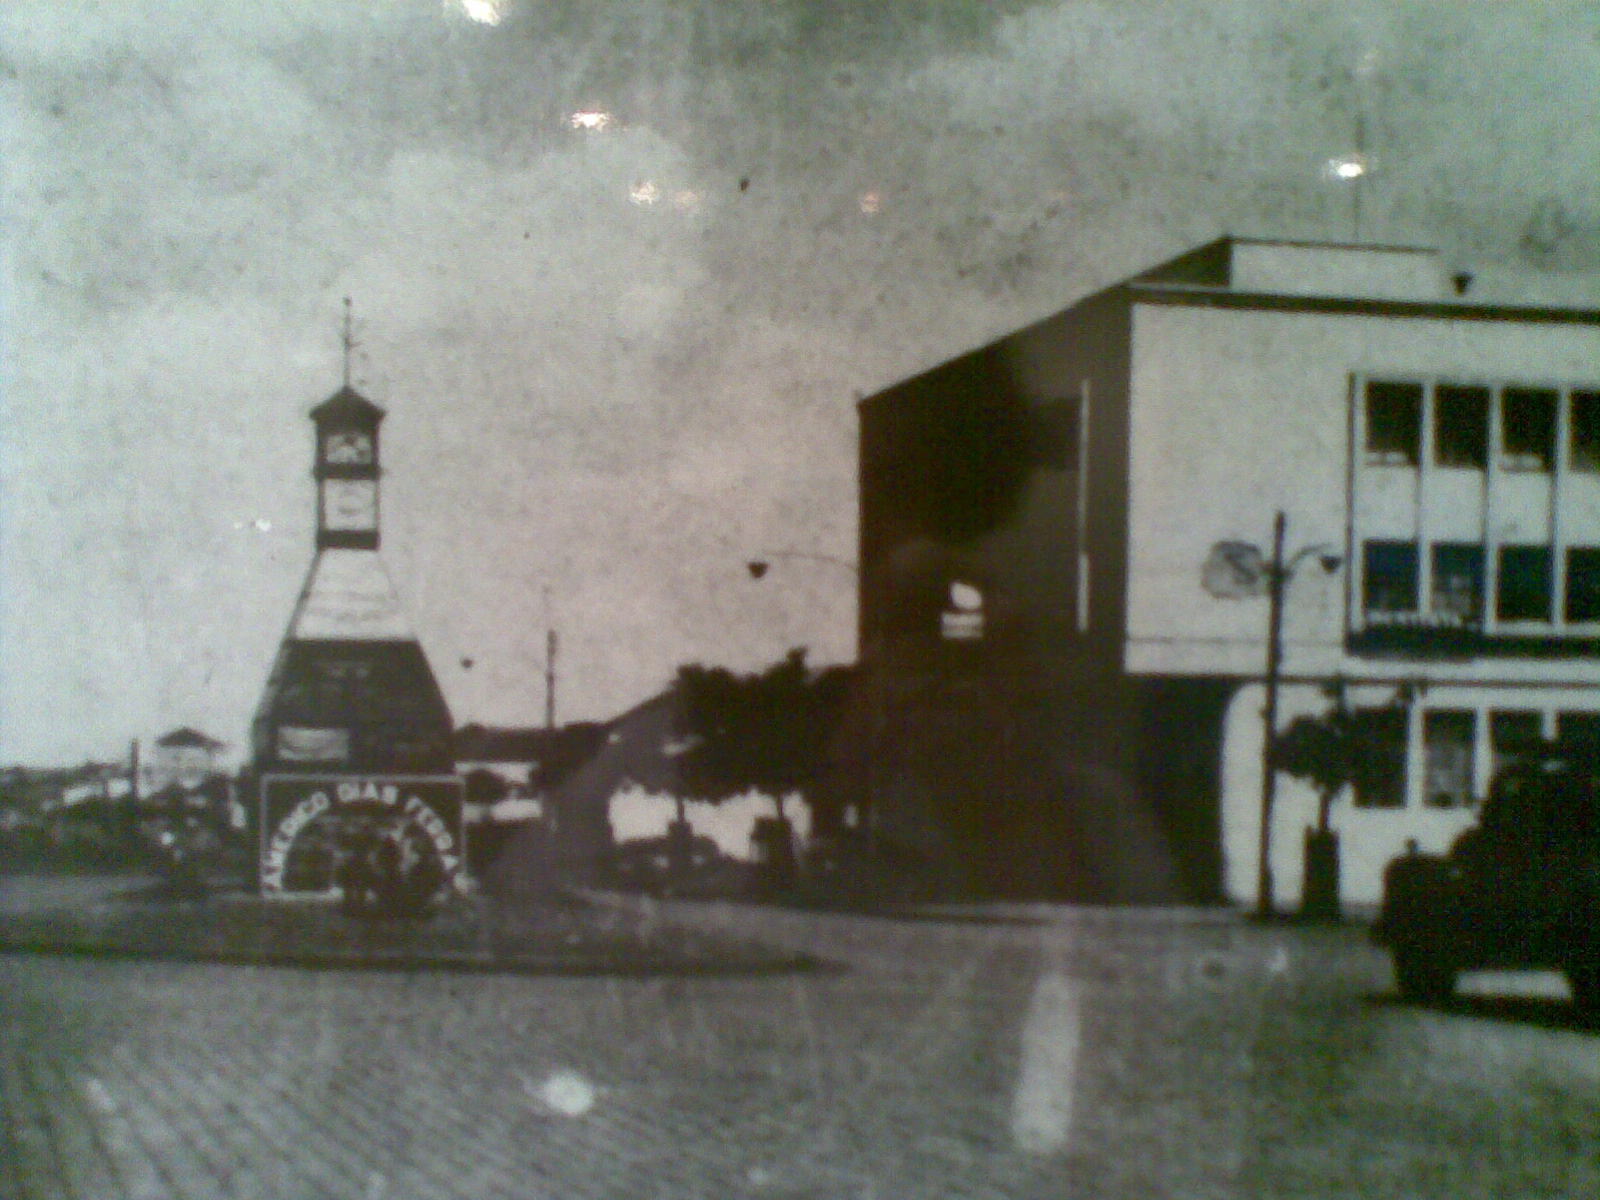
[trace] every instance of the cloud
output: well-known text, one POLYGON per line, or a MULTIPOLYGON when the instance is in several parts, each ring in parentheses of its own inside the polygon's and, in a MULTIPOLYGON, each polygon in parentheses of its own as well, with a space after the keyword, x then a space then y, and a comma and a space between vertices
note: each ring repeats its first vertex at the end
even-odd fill
POLYGON ((8 207, 29 221, 11 240, 11 266, 25 317, 36 314, 65 331, 123 308, 180 293, 211 296, 230 291, 294 290, 326 250, 325 238, 338 227, 327 218, 350 201, 351 182, 339 169, 341 137, 291 79, 258 55, 232 54, 188 62, 120 57, 69 75, 39 69, 24 77, 15 121, 7 127, 8 207))
POLYGON ((476 658, 463 715, 536 716, 539 692, 513 687, 539 652, 543 586, 553 585, 571 658, 563 713, 594 717, 626 707, 690 657, 758 666, 795 639, 849 651, 851 581, 817 572, 753 592, 738 566, 750 553, 785 547, 853 554, 855 393, 875 391, 1219 232, 1347 237, 1351 192, 1322 169, 1350 146, 1364 105, 1374 170, 1364 189, 1365 236, 1466 245, 1479 257, 1568 269, 1591 264, 1600 140, 1598 18, 1584 5, 1501 0, 1490 23, 1468 6, 1243 2, 833 5, 820 0, 738 0, 611 9, 574 0, 511 4, 498 24, 476 23, 434 0, 372 4, 16 3, 0 12, 7 330, 3 507, 15 517, 2 529, 6 744, 27 747, 114 745, 160 713, 237 737, 310 556, 306 410, 338 385, 341 298, 356 300, 355 382, 386 407, 385 554, 424 631, 476 658), (604 125, 573 127, 579 109, 610 113, 604 125), (63 580, 60 547, 89 567, 63 580))

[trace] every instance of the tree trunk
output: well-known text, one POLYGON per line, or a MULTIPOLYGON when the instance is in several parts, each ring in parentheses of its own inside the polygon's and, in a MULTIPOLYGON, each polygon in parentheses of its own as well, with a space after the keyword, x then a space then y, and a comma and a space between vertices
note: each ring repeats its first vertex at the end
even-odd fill
POLYGON ((1319 795, 1318 821, 1317 828, 1319 833, 1326 833, 1330 832, 1331 808, 1336 796, 1336 790, 1323 790, 1319 795))
POLYGON ((1308 829, 1305 836, 1302 899, 1302 915, 1308 919, 1320 921, 1337 921, 1340 915, 1340 860, 1338 835, 1330 831, 1308 829))

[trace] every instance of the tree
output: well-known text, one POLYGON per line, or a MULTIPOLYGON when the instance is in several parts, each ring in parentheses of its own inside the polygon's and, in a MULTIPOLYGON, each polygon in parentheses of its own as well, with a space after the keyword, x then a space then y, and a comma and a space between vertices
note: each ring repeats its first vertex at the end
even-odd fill
POLYGON ((687 744, 677 760, 680 789, 680 820, 683 798, 717 802, 755 789, 773 796, 779 821, 785 820, 784 800, 790 793, 809 793, 827 766, 828 745, 843 706, 848 674, 846 667, 814 672, 805 664, 806 650, 795 649, 779 662, 757 674, 741 675, 724 668, 690 664, 680 668, 672 689, 677 705, 678 732, 687 744))
POLYGON ((1314 786, 1319 797, 1317 830, 1324 833, 1329 832, 1331 808, 1341 791, 1348 786, 1360 790, 1381 790, 1390 757, 1384 752, 1389 715, 1407 702, 1402 694, 1384 708, 1351 710, 1345 703, 1342 684, 1336 681, 1329 689, 1334 704, 1328 712, 1317 716, 1303 716, 1294 720, 1274 741, 1273 766, 1314 786))
POLYGON ((1307 832, 1303 908, 1309 917, 1336 917, 1339 909, 1339 861, 1337 836, 1330 826, 1332 804, 1347 786, 1360 790, 1381 791, 1390 756, 1384 753, 1385 733, 1394 710, 1409 702, 1408 692, 1403 688, 1387 708, 1352 710, 1345 703, 1343 680, 1335 680, 1328 689, 1333 706, 1323 715, 1298 717, 1273 740, 1271 766, 1311 784, 1318 792, 1318 816, 1316 828, 1307 832))
POLYGON ((1328 715, 1299 717, 1276 738, 1273 761, 1275 767, 1312 785, 1318 793, 1318 831, 1328 831, 1330 821, 1331 807, 1339 792, 1351 782, 1354 771, 1353 722, 1347 713, 1337 711, 1328 715))

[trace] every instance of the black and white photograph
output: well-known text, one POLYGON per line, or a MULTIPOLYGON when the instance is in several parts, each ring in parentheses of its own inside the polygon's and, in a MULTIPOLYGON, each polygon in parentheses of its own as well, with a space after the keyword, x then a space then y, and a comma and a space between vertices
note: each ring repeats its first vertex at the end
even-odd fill
POLYGON ((0 1200, 1485 1200, 1600 1196, 1600 5, 1552 0, 6 0, 0 34, 0 1200))

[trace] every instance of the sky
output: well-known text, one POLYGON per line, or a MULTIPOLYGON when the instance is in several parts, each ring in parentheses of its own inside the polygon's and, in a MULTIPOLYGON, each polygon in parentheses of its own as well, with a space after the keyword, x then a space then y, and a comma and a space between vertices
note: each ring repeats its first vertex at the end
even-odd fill
POLYGON ((354 303, 353 383, 386 410, 383 554, 459 723, 541 723, 545 629, 559 630, 558 717, 605 719, 656 693, 689 660, 755 669, 804 644, 818 663, 853 657, 856 400, 1220 234, 1424 244, 1533 300, 1600 296, 1600 7, 1549 0, 1281 3, 1276 0, 635 0, 7 1, 0 15, 0 762, 63 763, 125 755, 129 742, 189 723, 239 749, 313 552, 309 410, 340 386, 342 298, 354 303), (765 556, 775 568, 755 582, 743 563, 765 556), (1361 156, 1359 183, 1338 166, 1361 156))

